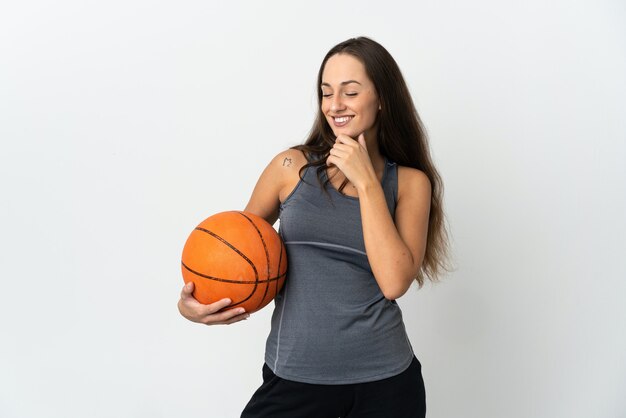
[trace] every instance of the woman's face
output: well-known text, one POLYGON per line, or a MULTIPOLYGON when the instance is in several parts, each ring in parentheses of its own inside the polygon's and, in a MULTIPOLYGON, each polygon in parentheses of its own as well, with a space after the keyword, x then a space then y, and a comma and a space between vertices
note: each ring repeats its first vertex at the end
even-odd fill
POLYGON ((360 133, 364 133, 366 138, 375 138, 376 134, 377 115, 379 110, 379 101, 373 84, 366 74, 363 64, 354 56, 347 54, 336 54, 328 59, 322 74, 322 82, 320 87, 323 95, 321 109, 327 121, 335 135, 344 134, 356 139, 360 133))

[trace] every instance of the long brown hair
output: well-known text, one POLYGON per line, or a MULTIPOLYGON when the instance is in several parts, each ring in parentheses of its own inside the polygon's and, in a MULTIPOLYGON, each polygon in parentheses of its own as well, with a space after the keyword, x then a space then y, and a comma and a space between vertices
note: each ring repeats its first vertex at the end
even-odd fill
POLYGON ((325 186, 329 182, 328 178, 322 183, 323 174, 326 168, 326 160, 335 142, 335 137, 321 110, 322 95, 321 86, 323 72, 328 59, 337 54, 349 54, 360 60, 364 66, 367 75, 374 85, 382 108, 378 113, 378 129, 377 136, 380 153, 400 165, 419 169, 427 175, 431 183, 432 190, 426 251, 422 265, 415 279, 421 288, 426 277, 433 282, 437 281, 444 270, 451 271, 448 264, 449 250, 448 235, 442 203, 443 197, 443 182, 431 159, 427 136, 399 67, 388 51, 380 44, 366 37, 358 37, 349 39, 336 45, 327 53, 322 62, 317 76, 318 110, 316 119, 305 143, 294 147, 309 155, 316 155, 300 171, 301 178, 305 169, 310 166, 317 167, 318 180, 325 186))

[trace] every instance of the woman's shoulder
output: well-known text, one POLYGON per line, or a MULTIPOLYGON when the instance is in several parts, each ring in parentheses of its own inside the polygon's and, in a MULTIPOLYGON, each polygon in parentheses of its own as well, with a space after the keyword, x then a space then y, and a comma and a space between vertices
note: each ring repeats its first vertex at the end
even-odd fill
POLYGON ((280 152, 272 159, 271 163, 274 167, 282 170, 286 170, 290 171, 294 170, 297 172, 308 162, 304 152, 293 148, 289 148, 280 152))
POLYGON ((300 169, 308 162, 304 153, 296 149, 290 148, 277 154, 272 160, 270 164, 271 170, 280 181, 279 199, 282 203, 296 186, 300 180, 300 169))
POLYGON ((421 170, 411 167, 398 165, 398 194, 400 198, 404 193, 426 192, 430 193, 431 189, 431 183, 429 178, 426 173, 421 170))

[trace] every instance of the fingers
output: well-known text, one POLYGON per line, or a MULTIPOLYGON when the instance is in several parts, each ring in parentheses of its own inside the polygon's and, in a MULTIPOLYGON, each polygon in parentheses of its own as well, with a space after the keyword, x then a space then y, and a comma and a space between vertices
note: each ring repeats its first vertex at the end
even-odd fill
POLYGON ((342 148, 341 147, 341 146, 336 144, 333 148, 330 149, 329 154, 333 156, 341 158, 344 158, 350 154, 350 149, 342 148))
POLYGON ((366 151, 367 149, 367 147, 365 139, 364 133, 361 133, 358 137, 357 141, 366 151))
POLYGON ((203 304, 196 300, 193 296, 189 294, 189 289, 194 287, 190 286, 188 289, 186 285, 183 294, 184 294, 179 301, 178 308, 181 314, 186 318, 191 321, 208 325, 230 324, 247 319, 250 315, 241 307, 226 309, 232 302, 230 298, 225 298, 210 304, 203 304))
POLYGON ((181 301, 186 305, 195 307, 199 305, 204 307, 201 313, 202 315, 206 315, 215 313, 228 306, 233 302, 229 299, 225 298, 210 304, 203 304, 198 301, 193 295, 194 287, 194 282, 189 281, 183 288, 181 292, 181 301))
POLYGON ((193 298, 192 294, 194 290, 194 282, 190 281, 183 286, 181 293, 181 299, 185 300, 183 299, 193 298))
POLYGON ((331 149, 332 150, 337 150, 347 152, 349 152, 355 149, 354 145, 350 144, 346 144, 338 142, 336 142, 331 149))
POLYGON ((341 134, 336 137, 335 146, 338 144, 342 144, 346 145, 350 147, 358 148, 360 146, 367 150, 367 146, 365 138, 364 133, 360 133, 356 140, 349 136, 341 134))
POLYGON ((238 315, 229 319, 222 323, 222 324, 227 325, 244 320, 247 320, 250 316, 251 315, 246 313, 242 315, 238 315))
POLYGON ((327 159, 326 163, 329 167, 334 165, 338 168, 343 171, 344 165, 345 160, 350 156, 350 152, 348 148, 348 150, 339 148, 340 144, 336 144, 333 148, 330 149, 327 159))
POLYGON ((348 155, 354 152, 360 152, 364 151, 367 152, 367 147, 364 135, 365 134, 361 133, 356 141, 352 138, 345 135, 339 135, 336 139, 335 143, 331 149, 331 155, 333 150, 338 151, 342 151, 343 154, 339 153, 335 153, 335 155, 348 155))
POLYGON ((341 158, 346 158, 359 147, 358 143, 351 138, 345 135, 341 135, 336 138, 335 143, 329 152, 330 155, 341 158))
MULTIPOLYGON (((210 315, 215 314, 228 306, 232 303, 231 299, 227 298, 225 298, 210 304, 206 305, 206 309, 204 313, 206 315, 210 315)), ((244 312, 243 308, 237 308, 234 310, 241 309, 242 314, 244 312)))
POLYGON ((349 136, 342 134, 340 134, 340 135, 336 137, 335 144, 336 145, 340 143, 341 144, 352 146, 358 145, 357 141, 349 136))
POLYGON ((337 141, 334 145, 329 151, 329 156, 327 162, 328 166, 331 163, 337 165, 337 162, 348 159, 353 155, 357 155, 360 151, 360 147, 358 143, 350 139, 351 143, 341 143, 338 138, 337 141))
POLYGON ((212 314, 208 314, 201 322, 207 325, 219 325, 224 324, 226 325, 241 321, 249 318, 250 314, 246 313, 242 308, 235 308, 212 314))

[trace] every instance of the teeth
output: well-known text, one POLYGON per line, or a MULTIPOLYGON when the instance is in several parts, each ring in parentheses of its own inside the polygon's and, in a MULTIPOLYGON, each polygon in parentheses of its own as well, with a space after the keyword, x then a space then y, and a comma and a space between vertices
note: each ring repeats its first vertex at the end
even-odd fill
POLYGON ((334 118, 337 123, 342 123, 346 122, 352 118, 347 116, 345 117, 334 118))

